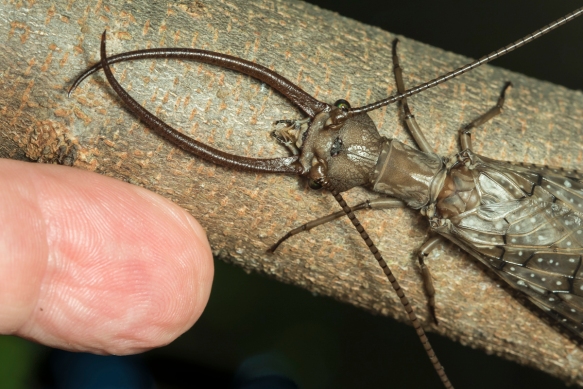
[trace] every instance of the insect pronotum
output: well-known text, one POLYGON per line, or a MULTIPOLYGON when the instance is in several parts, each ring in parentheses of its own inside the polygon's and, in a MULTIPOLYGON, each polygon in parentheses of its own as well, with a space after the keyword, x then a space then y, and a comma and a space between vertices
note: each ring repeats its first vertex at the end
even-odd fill
MULTIPOLYGON (((576 340, 581 340, 583 331, 583 290, 583 277, 580 235, 581 214, 576 207, 583 206, 583 199, 576 191, 583 190, 579 174, 552 171, 545 168, 513 166, 476 155, 472 150, 470 131, 500 113, 503 105, 505 86, 496 106, 460 131, 461 152, 448 158, 436 156, 410 113, 405 98, 448 80, 504 54, 569 21, 583 13, 583 7, 530 35, 469 65, 406 91, 398 65, 395 74, 400 94, 363 107, 352 108, 348 102, 340 99, 332 105, 318 101, 281 76, 266 68, 235 57, 201 50, 177 49, 153 49, 124 53, 107 58, 105 32, 102 37, 101 62, 81 75, 73 85, 72 90, 85 78, 100 68, 104 69, 109 83, 134 114, 150 127, 180 147, 216 164, 247 171, 301 175, 307 177, 313 186, 323 187, 332 193, 359 232, 397 293, 434 367, 445 387, 453 387, 433 351, 409 303, 378 250, 340 193, 356 186, 368 186, 378 192, 390 195, 393 199, 376 199, 355 208, 400 208, 406 203, 428 217, 433 230, 449 239, 473 255, 544 310, 576 340), (274 138, 290 149, 291 157, 264 159, 238 157, 206 146, 173 129, 139 105, 118 83, 109 68, 110 63, 144 58, 173 58, 192 59, 224 67, 253 76, 275 88, 303 110, 310 119, 282 122, 288 126, 274 132, 274 138), (402 99, 407 124, 421 152, 394 140, 381 137, 366 113, 402 99)), ((436 240, 432 238, 423 247, 422 253, 431 249, 436 240)), ((425 272, 425 283, 430 283, 432 277, 425 272)), ((270 248, 275 250, 287 236, 270 248)), ((394 64, 399 62, 395 53, 394 64)))

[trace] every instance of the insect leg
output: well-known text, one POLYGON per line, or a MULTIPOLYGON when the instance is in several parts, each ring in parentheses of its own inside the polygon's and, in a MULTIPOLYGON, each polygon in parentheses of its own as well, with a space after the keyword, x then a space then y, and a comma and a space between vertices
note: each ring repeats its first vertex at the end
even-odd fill
MULTIPOLYGON (((421 151, 429 153, 433 153, 433 150, 423 134, 412 113, 408 105, 407 98, 403 98, 400 102, 400 106, 407 126, 416 143, 421 151)), ((398 91, 399 94, 405 93, 406 88, 403 80, 402 71, 397 52, 397 45, 400 40, 396 39, 393 42, 392 50, 393 64, 393 70, 398 91)))
MULTIPOLYGON (((406 311, 410 321, 414 328, 434 368, 446 389, 453 389, 453 386, 449 380, 432 347, 409 301, 392 272, 383 258, 380 252, 351 209, 344 200, 338 191, 330 188, 331 193, 343 209, 343 211, 351 221, 353 225, 357 230, 366 244, 370 251, 378 262, 387 278, 391 284, 406 311)), ((328 183, 324 183, 323 187, 326 188, 328 183)))
POLYGON ((433 284, 433 280, 430 272, 428 267, 425 263, 424 260, 440 241, 440 236, 435 236, 430 238, 422 245, 417 254, 424 286, 426 297, 427 295, 429 311, 433 318, 436 325, 439 325, 435 311, 435 290, 433 284))
MULTIPOLYGON (((286 240, 295 235, 305 231, 308 231, 315 227, 345 216, 344 211, 340 211, 328 215, 308 222, 288 232, 267 250, 273 253, 278 247, 282 243, 286 240)), ((350 208, 354 211, 364 209, 381 209, 402 208, 406 206, 402 201, 391 198, 380 198, 372 200, 367 200, 350 208)))
POLYGON ((500 114, 502 111, 505 99, 505 94, 508 88, 512 86, 511 82, 506 82, 495 106, 459 130, 461 149, 464 150, 468 149, 471 150, 471 130, 485 123, 496 116, 500 114))

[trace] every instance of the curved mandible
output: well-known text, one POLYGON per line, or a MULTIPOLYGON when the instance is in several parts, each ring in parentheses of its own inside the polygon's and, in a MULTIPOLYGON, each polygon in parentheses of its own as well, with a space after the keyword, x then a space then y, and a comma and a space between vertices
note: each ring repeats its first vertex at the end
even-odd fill
POLYGON ((126 90, 117 82, 110 69, 106 55, 106 30, 102 35, 100 52, 101 58, 101 65, 109 83, 117 94, 127 106, 129 110, 151 129, 177 146, 188 152, 208 161, 222 166, 244 171, 291 174, 302 174, 303 170, 297 156, 269 159, 260 159, 244 157, 231 154, 215 149, 203 143, 199 142, 172 128, 147 110, 128 94, 126 90))
MULTIPOLYGON (((127 52, 111 56, 106 60, 110 64, 120 62, 144 59, 167 58, 196 61, 222 67, 248 75, 274 88, 298 107, 307 115, 312 118, 319 112, 330 110, 330 105, 320 101, 311 96, 289 80, 264 66, 236 57, 211 51, 185 48, 159 48, 155 49, 147 49, 127 52)), ((84 79, 102 68, 101 62, 91 67, 76 78, 68 93, 70 95, 84 79)))

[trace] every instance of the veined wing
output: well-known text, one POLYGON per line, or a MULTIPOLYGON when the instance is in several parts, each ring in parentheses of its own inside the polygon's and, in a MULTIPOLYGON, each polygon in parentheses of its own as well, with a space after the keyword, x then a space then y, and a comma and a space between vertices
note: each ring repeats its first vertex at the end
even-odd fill
POLYGON ((578 178, 555 174, 549 169, 512 165, 473 155, 474 179, 481 195, 481 205, 450 219, 451 225, 447 232, 442 234, 453 240, 493 270, 513 288, 523 293, 533 303, 540 308, 578 341, 583 341, 583 184, 578 178))
MULTIPOLYGON (((507 164, 511 167, 515 167, 518 169, 525 169, 531 172, 537 173, 543 176, 556 176, 567 177, 577 181, 583 181, 583 173, 575 170, 560 168, 554 168, 552 167, 534 164, 507 162, 495 161, 501 164, 507 164)), ((481 157, 485 160, 487 158, 481 157)), ((494 161, 489 159, 488 161, 494 161)))

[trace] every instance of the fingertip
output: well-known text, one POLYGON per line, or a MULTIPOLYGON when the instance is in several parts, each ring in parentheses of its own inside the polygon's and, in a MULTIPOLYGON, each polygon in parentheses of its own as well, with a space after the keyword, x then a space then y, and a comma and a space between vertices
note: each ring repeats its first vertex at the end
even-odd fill
MULTIPOLYGON (((165 220, 165 238, 161 247, 173 260, 159 267, 157 292, 161 298, 161 303, 166 307, 158 311, 165 314, 152 321, 160 320, 160 326, 166 333, 165 340, 160 340, 161 344, 169 343, 192 326, 199 319, 209 299, 214 273, 214 265, 212 253, 205 230, 195 218, 182 208, 153 192, 137 187, 133 187, 139 197, 148 205, 148 209, 154 214, 157 220, 165 220), (173 324, 165 322, 169 318, 173 318, 173 324), (173 331, 166 331, 172 327, 173 331)), ((149 236, 150 241, 157 239, 149 236)))
MULTIPOLYGON (((29 254, 17 262, 12 258, 8 264, 20 266, 20 270, 10 269, 0 263, 0 279, 11 277, 20 271, 23 279, 34 269, 38 274, 19 286, 22 299, 11 305, 23 311, 18 316, 4 306, 0 306, 0 317, 19 317, 11 326, 13 332, 49 345, 68 349, 119 354, 131 353, 166 344, 188 329, 200 316, 208 300, 214 271, 211 251, 203 229, 194 218, 177 205, 147 190, 95 174, 58 166, 29 164, 12 161, 0 161, 0 189, 3 182, 9 182, 14 189, 8 202, 0 205, 0 213, 13 208, 25 216, 16 222, 12 219, 2 227, 4 232, 20 224, 25 231, 35 218, 39 231, 27 235, 29 254)), ((2 245, 15 245, 23 236, 4 235, 0 239, 2 245)), ((6 288, 0 281, 0 290, 6 288)))

